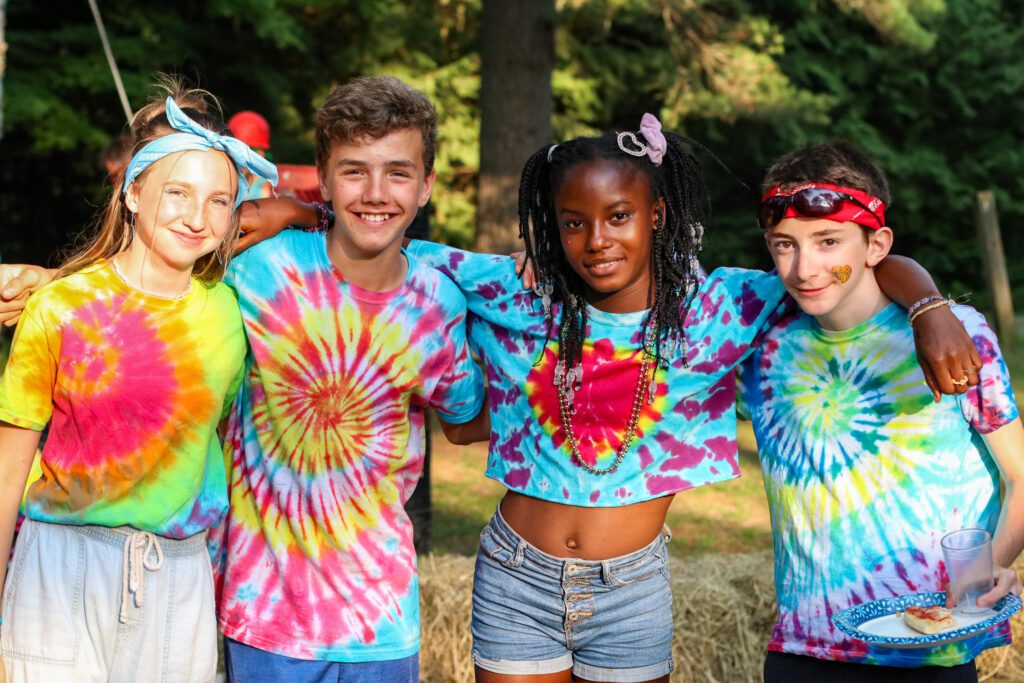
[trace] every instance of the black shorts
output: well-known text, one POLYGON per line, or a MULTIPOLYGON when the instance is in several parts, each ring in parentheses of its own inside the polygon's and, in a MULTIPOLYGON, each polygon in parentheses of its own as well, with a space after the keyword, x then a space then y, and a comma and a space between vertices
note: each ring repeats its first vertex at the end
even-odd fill
POLYGON ((764 683, 978 683, 976 664, 972 662, 952 667, 930 666, 914 668, 904 668, 816 659, 812 657, 786 653, 768 652, 764 666, 764 683))

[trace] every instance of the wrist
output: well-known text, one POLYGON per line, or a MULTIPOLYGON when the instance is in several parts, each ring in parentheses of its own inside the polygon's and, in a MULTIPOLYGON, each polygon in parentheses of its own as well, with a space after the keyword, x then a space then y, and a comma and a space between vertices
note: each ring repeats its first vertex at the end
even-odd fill
POLYGON ((310 232, 325 232, 334 224, 334 214, 324 201, 312 202, 311 206, 315 215, 315 223, 309 224, 306 230, 310 232))
POLYGON ((908 320, 911 326, 923 315, 927 313, 943 307, 951 307, 954 302, 950 299, 940 296, 930 296, 922 299, 915 303, 908 311, 908 320))

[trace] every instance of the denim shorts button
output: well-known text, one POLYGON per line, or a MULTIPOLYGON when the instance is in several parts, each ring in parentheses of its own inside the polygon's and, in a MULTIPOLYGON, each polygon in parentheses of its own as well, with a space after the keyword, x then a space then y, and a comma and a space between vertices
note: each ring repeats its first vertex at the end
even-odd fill
POLYGON ((577 565, 572 564, 567 567, 567 570, 566 570, 568 574, 573 575, 577 573, 578 569, 577 565))

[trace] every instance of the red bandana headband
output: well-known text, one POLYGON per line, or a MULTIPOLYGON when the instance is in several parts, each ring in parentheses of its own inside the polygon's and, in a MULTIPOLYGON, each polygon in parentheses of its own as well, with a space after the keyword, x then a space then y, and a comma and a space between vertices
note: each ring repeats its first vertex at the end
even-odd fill
POLYGON ((762 204, 774 197, 791 197, 804 190, 813 189, 829 190, 849 196, 855 201, 846 200, 841 203, 839 210, 833 213, 820 215, 808 215, 808 213, 799 211, 795 201, 788 202, 783 218, 802 217, 822 218, 837 222, 853 222, 875 231, 886 224, 884 215, 885 205, 879 198, 860 190, 823 183, 808 183, 784 190, 779 186, 771 188, 761 199, 762 204))

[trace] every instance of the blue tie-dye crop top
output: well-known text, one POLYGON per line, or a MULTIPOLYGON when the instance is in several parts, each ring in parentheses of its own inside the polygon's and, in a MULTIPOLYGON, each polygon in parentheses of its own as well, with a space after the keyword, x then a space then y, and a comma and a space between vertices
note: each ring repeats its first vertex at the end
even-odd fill
MULTIPOLYGON (((553 375, 558 355, 557 333, 544 349, 546 324, 540 297, 522 288, 511 257, 475 254, 427 242, 413 241, 408 252, 419 261, 443 271, 465 292, 469 309, 469 342, 485 361, 492 432, 486 474, 512 490, 547 501, 590 507, 608 507, 632 504, 739 476, 737 459, 734 368, 748 355, 758 335, 789 310, 784 288, 775 274, 737 269, 718 269, 705 279, 696 294, 685 321, 687 342, 667 368, 657 370, 654 402, 643 401, 635 438, 619 468, 607 475, 594 475, 575 462, 565 437, 553 375)), ((594 469, 611 465, 625 432, 636 390, 640 366, 640 330, 646 312, 611 314, 590 308, 583 362, 583 387, 575 392, 573 428, 581 456, 594 469)))

